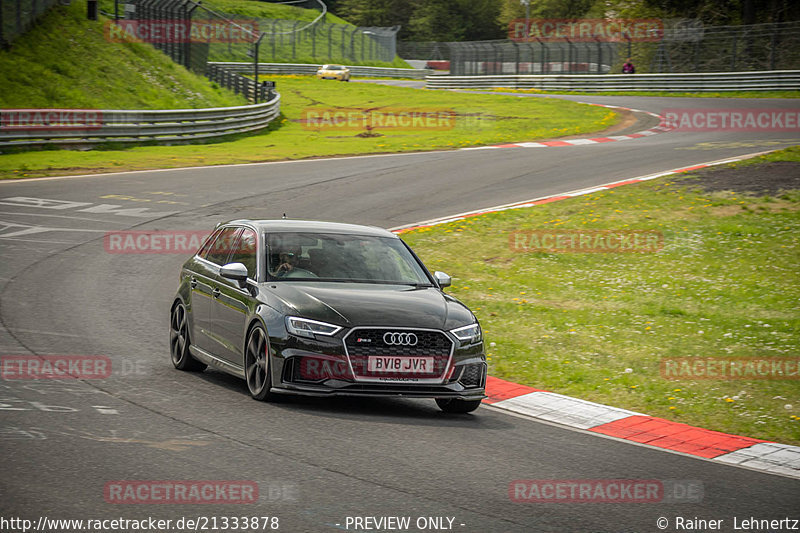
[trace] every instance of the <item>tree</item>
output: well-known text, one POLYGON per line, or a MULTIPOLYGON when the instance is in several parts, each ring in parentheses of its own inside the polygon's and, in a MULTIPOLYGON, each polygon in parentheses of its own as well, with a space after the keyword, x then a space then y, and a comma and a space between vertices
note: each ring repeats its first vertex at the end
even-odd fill
POLYGON ((505 37, 505 32, 498 22, 499 9, 500 5, 498 0, 418 0, 409 23, 413 40, 424 41, 451 41, 496 39, 505 37))
POLYGON ((399 38, 412 41, 443 41, 496 39, 505 37, 505 32, 497 22, 501 0, 338 0, 336 14, 359 26, 401 26, 399 38))

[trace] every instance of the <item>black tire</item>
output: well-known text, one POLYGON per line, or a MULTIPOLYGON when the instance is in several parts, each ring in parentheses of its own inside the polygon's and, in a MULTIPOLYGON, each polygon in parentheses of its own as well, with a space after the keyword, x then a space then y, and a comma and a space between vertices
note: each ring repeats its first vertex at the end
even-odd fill
POLYGON ((461 413, 459 414, 474 412, 480 405, 482 400, 464 400, 448 398, 437 398, 436 403, 443 412, 448 413, 461 413))
POLYGON ((207 365, 195 359, 191 354, 189 349, 190 343, 186 309, 183 303, 179 302, 172 309, 170 320, 170 349, 172 362, 176 369, 187 371, 202 371, 206 369, 207 365))
POLYGON ((254 399, 260 401, 270 401, 274 400, 276 395, 270 392, 272 385, 267 340, 263 327, 256 325, 249 332, 245 346, 244 355, 245 376, 249 392, 254 399))

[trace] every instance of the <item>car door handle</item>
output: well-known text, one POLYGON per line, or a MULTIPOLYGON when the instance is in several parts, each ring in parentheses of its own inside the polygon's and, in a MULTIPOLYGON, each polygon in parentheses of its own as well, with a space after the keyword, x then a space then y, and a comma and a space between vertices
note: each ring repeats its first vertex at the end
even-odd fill
POLYGON ((220 289, 216 288, 212 290, 212 295, 214 298, 218 298, 220 295, 220 289))
POLYGON ((190 280, 190 284, 191 288, 196 288, 198 283, 196 278, 194 277, 193 276, 190 280))

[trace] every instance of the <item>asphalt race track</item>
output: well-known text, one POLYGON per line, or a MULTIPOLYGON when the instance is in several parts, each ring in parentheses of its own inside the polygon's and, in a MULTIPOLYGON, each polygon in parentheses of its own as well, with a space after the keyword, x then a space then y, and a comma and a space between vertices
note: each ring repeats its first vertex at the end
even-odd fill
MULTIPOLYGON (((210 230, 218 220, 240 218, 309 218, 393 227, 450 214, 552 194, 800 143, 798 134, 775 132, 664 133, 629 141, 580 146, 440 152, 35 180, 0 183, 0 355, 106 355, 115 369, 108 379, 73 381, 0 381, 0 448, 3 457, 0 484, 3 517, 81 519, 203 517, 279 517, 279 531, 302 532, 348 530, 347 517, 409 516, 415 532, 417 517, 448 517, 438 529, 465 532, 615 532, 658 531, 656 519, 666 517, 673 532, 675 517, 722 519, 721 531, 734 531, 734 520, 799 518, 800 481, 661 451, 514 416, 485 406, 472 415, 443 415, 432 400, 293 399, 273 405, 250 400, 245 383, 213 370, 195 375, 174 370, 168 357, 168 317, 183 254, 107 254, 103 238, 105 232, 130 229, 210 230), (588 479, 692 480, 703 483, 702 500, 696 503, 550 504, 512 503, 508 484, 517 479, 588 479), (259 484, 259 501, 249 504, 112 504, 104 500, 105 483, 119 480, 248 480, 259 484)), ((575 96, 570 99, 637 108, 658 113, 666 107, 755 107, 797 109, 797 100, 746 100, 575 96)), ((350 531, 391 531, 351 526, 350 531)))

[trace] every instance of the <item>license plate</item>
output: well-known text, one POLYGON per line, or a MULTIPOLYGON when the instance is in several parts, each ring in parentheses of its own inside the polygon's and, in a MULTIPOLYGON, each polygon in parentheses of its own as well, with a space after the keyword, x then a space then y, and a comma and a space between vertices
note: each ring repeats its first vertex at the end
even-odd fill
POLYGON ((429 374, 434 373, 434 357, 428 357, 385 356, 372 356, 368 358, 368 371, 377 373, 384 372, 389 373, 412 374, 429 374))

